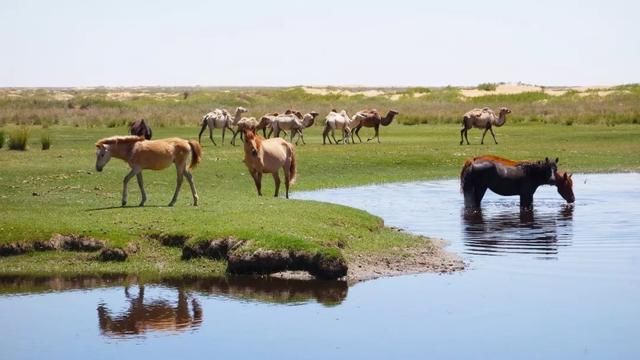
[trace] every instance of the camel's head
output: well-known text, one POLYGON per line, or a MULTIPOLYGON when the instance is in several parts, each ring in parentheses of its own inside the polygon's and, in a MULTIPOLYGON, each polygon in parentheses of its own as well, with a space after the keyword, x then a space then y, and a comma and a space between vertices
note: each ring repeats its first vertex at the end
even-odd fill
POLYGON ((500 115, 504 115, 512 113, 511 112, 511 110, 509 108, 505 107, 501 107, 500 110, 500 115))
POLYGON ((237 107, 236 109, 236 113, 241 114, 247 112, 247 109, 243 107, 237 107))
POLYGON ((311 111, 309 114, 315 119, 319 114, 319 113, 315 111, 311 111))
POLYGON ((97 144, 96 147, 96 164, 95 166, 97 171, 100 172, 103 170, 104 166, 108 163, 111 158, 111 153, 109 147, 109 145, 105 144, 97 144))
POLYGON ((390 112, 389 113, 393 115, 394 116, 399 114, 399 111, 392 109, 388 111, 390 112))
POLYGON ((558 193, 569 203, 575 202, 575 198, 572 187, 573 185, 572 179, 572 175, 567 173, 561 174, 557 172, 555 174, 555 184, 557 188, 558 193))

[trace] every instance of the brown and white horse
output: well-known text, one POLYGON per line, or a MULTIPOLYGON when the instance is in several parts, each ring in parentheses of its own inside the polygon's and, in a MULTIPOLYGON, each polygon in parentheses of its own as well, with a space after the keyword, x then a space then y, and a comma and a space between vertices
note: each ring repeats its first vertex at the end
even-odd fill
POLYGON ((143 137, 133 136, 114 136, 99 140, 96 144, 96 171, 101 172, 109 160, 113 157, 126 161, 132 170, 124 177, 122 199, 122 206, 126 206, 128 194, 127 187, 131 177, 136 175, 142 198, 139 206, 143 206, 147 198, 143 183, 142 170, 148 169, 153 170, 162 170, 175 163, 177 174, 177 185, 172 199, 168 206, 173 206, 177 199, 184 176, 190 184, 194 206, 198 205, 198 197, 192 176, 191 171, 200 161, 202 156, 201 146, 195 140, 186 140, 179 138, 171 138, 147 141, 143 137), (187 161, 189 154, 191 154, 191 162, 187 168, 187 161))
POLYGON ((464 195, 465 208, 479 209, 486 190, 489 189, 498 195, 507 196, 519 195, 521 208, 531 208, 533 201, 533 194, 540 185, 559 185, 558 191, 568 203, 575 201, 571 187, 570 177, 565 173, 561 180, 556 179, 558 175, 557 168, 558 159, 551 161, 547 158, 542 161, 533 162, 527 161, 515 161, 491 155, 484 155, 466 161, 461 172, 461 189, 464 195))
POLYGON ((275 185, 275 197, 278 197, 280 183, 279 170, 281 167, 284 171, 286 195, 287 199, 290 185, 294 183, 297 175, 295 150, 294 145, 281 138, 264 139, 258 135, 252 130, 249 129, 245 131, 244 151, 245 151, 244 161, 251 175, 254 180, 258 195, 262 196, 261 187, 262 173, 271 173, 274 179, 275 185))

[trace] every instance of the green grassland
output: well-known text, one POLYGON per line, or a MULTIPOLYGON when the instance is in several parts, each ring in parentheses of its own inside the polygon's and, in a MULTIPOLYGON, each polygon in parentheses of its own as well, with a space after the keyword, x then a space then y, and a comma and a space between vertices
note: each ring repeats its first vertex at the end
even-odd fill
MULTIPOLYGON (((189 189, 185 183, 175 208, 166 207, 175 188, 175 170, 143 172, 148 199, 145 207, 119 207, 123 177, 127 171, 126 163, 114 158, 101 174, 95 171, 95 141, 100 138, 128 132, 123 124, 147 111, 156 138, 174 136, 197 138, 199 114, 208 109, 222 106, 199 100, 197 91, 175 101, 202 101, 201 107, 190 107, 188 118, 177 109, 175 121, 158 121, 166 105, 144 98, 146 105, 139 107, 125 103, 107 104, 103 110, 93 103, 83 110, 63 106, 62 112, 96 111, 86 122, 60 115, 59 121, 40 119, 40 124, 31 117, 40 104, 17 111, 21 103, 11 102, 0 107, 0 113, 7 114, 12 106, 18 117, 8 121, 0 129, 8 134, 19 127, 14 124, 30 124, 29 150, 25 151, 0 150, 0 243, 29 242, 48 239, 55 233, 84 235, 106 240, 109 247, 123 247, 134 242, 141 250, 123 263, 94 262, 95 253, 34 252, 23 255, 0 258, 0 274, 29 274, 72 273, 95 274, 120 273, 155 274, 177 276, 222 274, 225 268, 221 261, 196 260, 180 261, 180 248, 163 247, 146 235, 163 233, 187 235, 192 241, 230 237, 249 240, 252 248, 300 250, 350 258, 357 255, 401 253, 402 249, 423 246, 424 239, 384 227, 381 219, 360 210, 318 202, 273 198, 273 181, 268 175, 263 178, 263 197, 258 197, 252 180, 242 162, 243 147, 226 145, 214 146, 203 136, 203 163, 193 171, 201 206, 192 207, 189 189), (41 151, 40 137, 45 131, 51 140, 51 150, 41 151), (123 108, 112 123, 104 119, 119 112, 117 105, 123 108)), ((381 144, 322 145, 320 124, 305 130, 306 145, 297 146, 299 177, 292 191, 367 184, 457 177, 465 158, 490 153, 516 159, 560 158, 560 169, 572 172, 640 171, 640 128, 628 113, 629 120, 575 121, 509 121, 497 130, 498 146, 488 136, 485 145, 479 145, 481 131, 470 130, 471 146, 459 146, 459 125, 447 121, 408 126, 397 123, 381 128, 381 144)), ((306 109, 312 106, 291 100, 265 98, 264 108, 249 109, 251 115, 290 107, 306 109)), ((136 204, 139 199, 138 187, 133 180, 129 186, 129 204, 136 204)), ((368 107, 370 99, 344 99, 351 108, 368 107)), ((323 112, 330 105, 341 107, 320 96, 313 105, 323 112)), ((242 92, 229 92, 229 104, 241 98, 242 92)), ((361 137, 371 136, 372 130, 363 128, 361 137)), ((261 90, 256 92, 287 92, 287 90, 261 90)), ((514 107, 503 99, 498 99, 502 104, 514 107)), ((384 111, 386 103, 376 107, 384 111)), ((237 105, 250 106, 240 100, 237 105)), ((215 130, 216 141, 221 133, 215 130)), ((579 187, 574 191, 579 199, 579 187)))

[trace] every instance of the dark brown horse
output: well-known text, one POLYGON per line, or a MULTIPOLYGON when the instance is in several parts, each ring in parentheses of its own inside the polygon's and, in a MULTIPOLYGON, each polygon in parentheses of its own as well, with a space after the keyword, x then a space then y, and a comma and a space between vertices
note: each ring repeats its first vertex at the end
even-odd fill
MULTIPOLYGON (((527 161, 515 161, 491 155, 484 155, 466 161, 461 172, 461 189, 464 195, 465 208, 480 209, 481 201, 488 188, 498 195, 509 196, 520 195, 520 208, 531 208, 533 201, 533 195, 540 185, 560 185, 558 190, 567 202, 573 202, 574 198, 571 188, 572 183, 563 180, 558 181, 557 163, 558 159, 551 161, 547 158, 542 161, 533 162, 527 161), (566 190, 569 186, 570 193, 566 190)), ((566 174, 562 178, 572 179, 566 174)))
POLYGON ((375 129, 375 133, 373 137, 367 139, 367 142, 377 137, 378 143, 380 143, 379 134, 379 129, 380 125, 384 126, 388 126, 392 121, 395 116, 399 114, 399 112, 395 110, 390 110, 384 118, 381 117, 377 110, 373 109, 369 110, 363 110, 356 113, 363 117, 359 125, 355 127, 354 132, 358 138, 362 143, 362 141, 359 135, 359 132, 362 127, 372 127, 375 129))
POLYGON ((152 132, 151 127, 146 124, 144 119, 142 119, 132 123, 129 125, 130 133, 131 135, 142 136, 147 140, 150 140, 152 137, 152 132))

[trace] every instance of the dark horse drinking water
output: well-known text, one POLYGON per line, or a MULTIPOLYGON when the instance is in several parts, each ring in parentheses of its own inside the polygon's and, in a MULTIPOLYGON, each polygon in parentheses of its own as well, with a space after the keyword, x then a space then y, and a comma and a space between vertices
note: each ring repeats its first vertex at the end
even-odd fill
POLYGON ((531 208, 533 201, 533 195, 538 187, 542 185, 556 185, 559 192, 567 202, 574 202, 574 198, 570 176, 566 174, 560 175, 557 170, 558 159, 551 161, 547 158, 541 161, 534 162, 526 161, 515 161, 491 155, 484 155, 466 161, 461 172, 461 188, 464 195, 465 208, 479 209, 483 198, 487 189, 504 196, 520 195, 520 207, 531 208))

